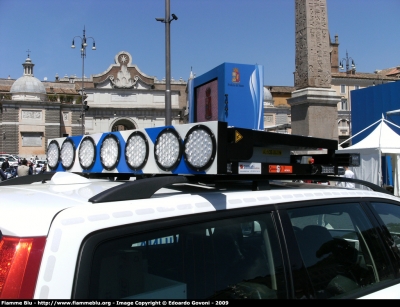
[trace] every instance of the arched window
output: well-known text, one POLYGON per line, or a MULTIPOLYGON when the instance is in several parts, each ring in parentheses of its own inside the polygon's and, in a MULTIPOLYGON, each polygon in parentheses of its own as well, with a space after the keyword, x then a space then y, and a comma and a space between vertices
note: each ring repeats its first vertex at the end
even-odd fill
POLYGON ((339 122, 339 127, 344 128, 348 128, 349 126, 348 120, 346 119, 341 119, 339 122))

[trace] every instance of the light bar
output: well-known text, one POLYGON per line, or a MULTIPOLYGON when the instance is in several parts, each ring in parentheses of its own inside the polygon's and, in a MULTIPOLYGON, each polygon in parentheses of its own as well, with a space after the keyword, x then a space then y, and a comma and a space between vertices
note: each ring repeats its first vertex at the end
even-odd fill
POLYGON ((128 138, 126 143, 125 154, 125 158, 128 165, 132 170, 139 170, 143 168, 146 163, 148 159, 149 151, 149 146, 146 137, 142 132, 138 131, 134 131, 128 138))
POLYGON ((287 174, 287 176, 305 174, 336 174, 337 166, 346 165, 338 163, 337 160, 348 162, 350 158, 334 154, 339 142, 332 140, 274 133, 245 128, 229 127, 226 122, 210 121, 209 122, 185 124, 163 127, 156 127, 101 133, 84 136, 73 136, 49 140, 47 154, 49 168, 53 171, 59 171, 94 174, 105 173, 117 173, 135 176, 144 175, 254 175, 287 174), (316 153, 311 156, 309 151, 315 152, 315 148, 324 148, 316 153), (309 163, 300 163, 304 160, 309 163))
POLYGON ((181 159, 182 151, 182 143, 181 139, 179 135, 175 130, 170 128, 165 128, 159 135, 156 141, 154 149, 154 154, 155 160, 157 164, 161 169, 165 171, 169 171, 173 169, 177 166, 181 159))
POLYGON ((100 155, 101 163, 106 170, 112 170, 115 168, 119 161, 120 157, 120 146, 118 138, 114 135, 112 134, 108 134, 104 139, 102 143, 101 142, 100 155))
POLYGON ((50 142, 49 145, 47 149, 47 157, 48 165, 51 170, 55 170, 57 167, 59 163, 60 157, 60 150, 58 142, 55 140, 54 140, 50 142))
POLYGON ((75 147, 73 141, 67 138, 63 143, 61 147, 61 154, 60 154, 62 166, 67 170, 71 169, 73 165, 75 158, 75 147))
POLYGON ((197 125, 189 130, 185 138, 184 145, 184 158, 190 168, 197 171, 201 171, 207 169, 211 164, 215 158, 216 148, 215 136, 214 135, 209 128, 203 125, 197 125))
POLYGON ((94 165, 96 156, 96 145, 92 137, 88 136, 82 140, 82 141, 80 145, 78 154, 79 158, 79 162, 82 168, 82 169, 87 170, 89 169, 94 165))

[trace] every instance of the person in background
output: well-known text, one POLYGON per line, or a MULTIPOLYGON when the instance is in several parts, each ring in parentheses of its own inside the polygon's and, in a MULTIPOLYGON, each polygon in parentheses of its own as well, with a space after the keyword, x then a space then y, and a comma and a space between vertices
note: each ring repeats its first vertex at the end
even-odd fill
POLYGON ((1 168, 3 172, 5 172, 7 168, 8 169, 10 166, 8 160, 8 158, 5 158, 5 161, 2 163, 1 168))
POLYGON ((32 175, 36 173, 34 170, 34 163, 36 162, 32 161, 29 161, 28 163, 29 171, 29 175, 32 175))
POLYGON ((47 171, 47 164, 45 163, 41 169, 40 173, 43 173, 47 171))
POLYGON ((11 178, 15 178, 17 175, 17 166, 12 167, 11 165, 10 170, 11 178))
POLYGON ((0 169, 0 177, 1 181, 8 179, 7 178, 6 174, 4 173, 2 169, 0 169))
POLYGON ((18 177, 23 176, 29 175, 29 170, 30 170, 28 165, 28 161, 24 158, 23 160, 22 158, 21 164, 17 169, 17 173, 18 177))
MULTIPOLYGON (((344 167, 345 171, 344 177, 347 178, 349 178, 354 179, 355 177, 354 172, 350 170, 348 166, 346 166, 344 167)), ((350 188, 355 188, 355 184, 352 182, 346 182, 345 185, 345 187, 350 188)))

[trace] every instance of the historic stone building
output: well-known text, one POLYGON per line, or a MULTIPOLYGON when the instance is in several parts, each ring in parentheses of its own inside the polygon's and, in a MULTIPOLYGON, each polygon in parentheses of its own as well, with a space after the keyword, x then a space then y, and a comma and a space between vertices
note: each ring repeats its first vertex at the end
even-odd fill
MULTIPOLYGON (((34 65, 29 56, 23 65, 23 75, 16 80, 8 79, 0 79, 0 103, 1 107, 0 120, 0 152, 15 154, 25 157, 35 156, 44 157, 48 139, 64 136, 98 133, 102 132, 160 126, 165 124, 165 80, 159 80, 140 71, 138 67, 132 63, 132 57, 127 51, 121 51, 115 57, 115 61, 103 72, 83 79, 72 76, 60 78, 57 74, 53 82, 41 81, 34 77, 33 70, 34 65), (82 86, 89 109, 85 112, 82 103, 82 86)), ((171 106, 172 124, 180 124, 183 120, 187 101, 186 96, 186 80, 171 80, 171 106)))
MULTIPOLYGON (((52 87, 52 83, 42 82, 34 77, 33 71, 34 65, 29 56, 23 64, 23 75, 16 80, 8 79, 0 79, 0 103, 1 107, 0 118, 0 151, 6 153, 16 154, 26 157, 34 156, 44 157, 47 139, 60 136, 62 123, 62 114, 69 114, 69 118, 73 118, 72 114, 78 114, 80 108, 77 104, 59 102, 59 100, 52 101, 52 87)), ((73 96, 78 96, 73 84, 61 84, 55 92, 59 93, 58 99, 67 95, 71 97, 71 102, 73 96)))
POLYGON ((332 77, 331 84, 331 88, 335 90, 340 97, 340 101, 337 106, 338 112, 338 117, 337 121, 338 125, 338 136, 339 144, 344 143, 340 146, 345 147, 351 145, 351 140, 347 140, 352 136, 351 127, 351 114, 352 110, 351 101, 351 91, 361 89, 367 87, 390 82, 398 81, 400 76, 398 72, 397 68, 385 69, 369 73, 357 72, 356 69, 356 62, 349 56, 346 50, 346 57, 339 57, 339 40, 338 35, 335 35, 334 39, 331 43, 331 73, 332 77))
POLYGON ((264 130, 272 132, 277 132, 281 133, 290 134, 291 132, 291 111, 287 101, 291 96, 291 93, 296 89, 292 86, 271 86, 267 85, 264 89, 264 130), (268 90, 268 93, 265 91, 268 90))
MULTIPOLYGON (((346 57, 339 57, 339 38, 336 34, 330 44, 330 57, 331 75, 330 88, 335 91, 340 100, 337 104, 337 131, 339 143, 345 142, 341 147, 346 147, 351 144, 351 140, 347 140, 351 137, 351 91, 390 82, 398 81, 400 78, 400 66, 375 71, 370 73, 364 72, 357 72, 355 62, 346 52, 346 57)), ((265 108, 265 129, 269 131, 274 131, 284 133, 291 133, 291 109, 286 100, 290 98, 296 87, 284 86, 276 86, 266 85, 272 95, 272 103, 265 108), (285 111, 287 120, 285 123, 285 115, 285 111)))
MULTIPOLYGON (((140 71, 138 67, 132 63, 132 57, 128 52, 122 51, 115 56, 115 64, 110 65, 105 71, 99 74, 93 75, 90 83, 85 85, 85 91, 87 95, 87 101, 90 108, 86 114, 85 125, 85 129, 86 133, 91 133, 142 128, 161 126, 165 124, 165 80, 159 80, 140 71)), ((183 117, 184 110, 186 106, 186 81, 182 80, 171 80, 171 96, 172 124, 179 124, 183 117)))

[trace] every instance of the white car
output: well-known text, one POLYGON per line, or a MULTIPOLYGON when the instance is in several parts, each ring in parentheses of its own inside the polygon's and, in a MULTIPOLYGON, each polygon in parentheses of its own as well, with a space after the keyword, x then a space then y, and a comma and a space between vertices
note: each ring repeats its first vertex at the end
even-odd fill
POLYGON ((2 164, 5 160, 7 157, 10 166, 15 167, 19 166, 18 165, 18 159, 17 161, 14 157, 7 155, 0 155, 0 168, 2 164))
POLYGON ((43 167, 47 165, 47 160, 36 160, 34 166, 35 170, 35 174, 38 174, 42 172, 43 167))
POLYGON ((43 166, 43 165, 47 164, 47 160, 43 159, 37 159, 39 160, 35 160, 35 164, 39 166, 43 166))
POLYGON ((338 142, 305 137, 270 133, 224 126, 211 123, 151 128, 50 140, 47 150, 50 172, 8 180, 0 183, 0 299, 78 300, 122 300, 126 301, 153 300, 206 300, 213 304, 227 304, 231 299, 378 298, 400 298, 400 286, 400 203, 399 198, 372 184, 365 182, 368 189, 348 189, 322 185, 293 182, 302 179, 319 181, 323 179, 361 182, 360 180, 336 177, 335 156, 330 154, 314 157, 315 165, 302 164, 300 158, 292 155, 296 148, 319 148, 323 145, 331 152, 338 142))

